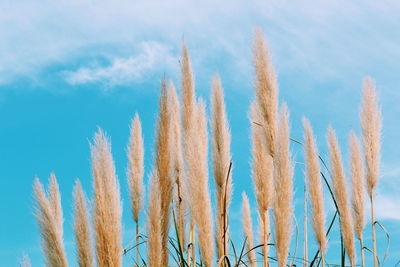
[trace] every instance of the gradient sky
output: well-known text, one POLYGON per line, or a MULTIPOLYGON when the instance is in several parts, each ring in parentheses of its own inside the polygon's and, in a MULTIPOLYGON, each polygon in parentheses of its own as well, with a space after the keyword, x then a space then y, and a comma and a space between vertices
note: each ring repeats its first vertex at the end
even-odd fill
MULTIPOLYGON (((89 143, 98 125, 102 127, 111 138, 123 202, 124 246, 132 237, 134 226, 130 214, 125 172, 126 164, 125 146, 128 140, 130 121, 136 111, 141 116, 145 142, 145 167, 148 174, 152 164, 154 132, 160 81, 164 73, 179 86, 179 60, 182 41, 189 46, 196 81, 197 93, 209 102, 210 83, 212 75, 220 73, 225 91, 226 102, 232 135, 234 194, 231 209, 231 233, 237 242, 242 242, 240 218, 241 192, 245 190, 250 197, 255 219, 255 202, 250 181, 250 153, 248 107, 253 97, 253 71, 251 63, 252 32, 255 26, 262 26, 269 44, 272 58, 278 74, 281 101, 287 102, 291 114, 292 138, 302 140, 301 117, 306 116, 312 122, 321 153, 326 156, 326 129, 330 123, 337 130, 347 170, 348 164, 348 132, 352 129, 359 133, 358 113, 360 104, 362 79, 368 74, 375 79, 381 100, 383 116, 383 136, 381 178, 377 194, 377 218, 390 233, 391 243, 386 266, 394 266, 400 259, 400 194, 400 152, 398 143, 400 130, 398 120, 400 97, 400 4, 396 1, 300 1, 200 1, 160 1, 26 0, 17 1, 2 0, 0 6, 0 266, 15 266, 24 253, 30 256, 33 266, 43 266, 43 257, 40 248, 40 237, 34 217, 32 186, 36 174, 45 184, 50 173, 54 170, 60 185, 65 218, 65 242, 70 265, 76 266, 72 228, 72 188, 76 177, 80 178, 87 193, 91 197, 91 177, 89 143)), ((299 243, 297 255, 301 255, 303 172, 301 146, 291 144, 296 169, 294 202, 299 225, 299 243)), ((329 263, 339 263, 337 223, 326 254, 329 263)), ((379 254, 383 259, 386 242, 385 233, 378 230, 379 254)), ((326 194, 328 219, 334 214, 333 206, 326 194)), ((369 223, 365 231, 367 247, 371 247, 369 223)), ((292 254, 294 250, 296 236, 293 234, 292 254)), ((310 255, 316 250, 312 240, 310 255)), ((130 263, 129 258, 124 258, 125 267, 130 263)))

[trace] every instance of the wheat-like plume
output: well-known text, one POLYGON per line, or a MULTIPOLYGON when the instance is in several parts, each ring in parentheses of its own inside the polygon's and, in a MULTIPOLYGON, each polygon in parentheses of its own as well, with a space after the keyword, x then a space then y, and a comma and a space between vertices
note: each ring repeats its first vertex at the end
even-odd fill
POLYGON ((189 133, 189 129, 193 126, 193 121, 195 117, 195 109, 196 103, 194 82, 191 64, 189 56, 189 52, 187 47, 184 44, 182 47, 181 70, 182 80, 181 84, 182 88, 182 110, 183 114, 182 117, 182 121, 183 131, 185 139, 187 134, 189 133))
POLYGON ((129 189, 131 204, 131 209, 134 220, 138 224, 140 210, 142 209, 143 203, 143 180, 144 168, 143 164, 144 156, 143 140, 142 133, 141 122, 138 114, 136 113, 132 121, 130 129, 130 136, 129 143, 127 149, 128 162, 127 173, 129 189))
POLYGON ((272 65, 265 40, 261 29, 256 29, 254 37, 253 56, 253 62, 256 73, 255 85, 256 93, 256 97, 259 108, 261 119, 261 124, 264 129, 264 134, 267 141, 268 150, 271 156, 274 156, 275 150, 275 141, 277 133, 278 125, 277 115, 278 111, 278 87, 274 68, 272 65))
POLYGON ((349 139, 350 153, 350 170, 352 181, 352 194, 353 196, 352 201, 354 214, 355 230, 357 237, 361 240, 363 239, 362 234, 363 229, 365 225, 365 188, 364 169, 362 157, 362 153, 360 148, 360 144, 358 139, 354 132, 351 132, 349 139))
POLYGON ((365 266, 365 262, 363 248, 363 230, 365 226, 365 187, 364 170, 362 154, 359 141, 354 131, 352 131, 349 138, 350 154, 350 171, 352 183, 352 199, 353 215, 355 232, 360 242, 361 250, 361 256, 362 266, 365 266))
POLYGON ((361 122, 363 138, 363 142, 366 165, 366 173, 367 187, 371 205, 371 215, 372 235, 373 243, 374 265, 376 267, 378 266, 376 242, 375 216, 374 211, 374 190, 378 182, 379 175, 380 157, 381 135, 381 115, 378 103, 378 98, 373 80, 371 78, 367 77, 364 82, 363 89, 363 100, 361 112, 361 122))
POLYGON ((188 177, 186 185, 187 185, 188 195, 190 195, 189 202, 191 217, 194 221, 198 230, 198 240, 201 253, 203 257, 203 261, 207 267, 212 266, 212 261, 214 252, 213 241, 213 230, 211 204, 208 185, 208 166, 207 162, 208 154, 207 150, 208 146, 207 129, 207 122, 204 102, 200 99, 196 107, 196 118, 194 127, 189 128, 194 132, 189 133, 192 142, 191 146, 187 146, 187 151, 188 177))
POLYGON ((338 206, 340 218, 341 233, 344 241, 344 245, 350 260, 352 267, 355 263, 355 249, 354 242, 353 223, 348 200, 347 191, 346 181, 341 157, 341 153, 338 144, 336 134, 332 127, 329 125, 328 132, 328 144, 330 157, 330 161, 332 172, 332 177, 334 193, 336 201, 338 206))
POLYGON ((46 266, 53 267, 66 267, 68 266, 64 249, 63 239, 62 222, 63 221, 62 216, 60 198, 58 186, 55 176, 52 174, 49 180, 49 188, 47 196, 38 178, 35 179, 34 186, 35 199, 37 203, 35 215, 37 219, 42 238, 42 246, 45 256, 46 266))
POLYGON ((247 256, 250 263, 250 266, 255 267, 257 267, 256 256, 254 248, 253 232, 251 214, 249 202, 247 195, 243 191, 242 196, 242 221, 244 233, 246 240, 246 245, 248 252, 247 256))
POLYGON ((286 265, 291 237, 292 221, 292 217, 293 213, 292 208, 293 182, 293 170, 289 142, 290 131, 289 128, 289 120, 286 106, 284 103, 280 111, 279 124, 276 147, 276 154, 274 159, 275 181, 275 195, 274 208, 276 248, 278 263, 279 267, 284 267, 286 265))
POLYGON ((167 266, 169 253, 168 248, 168 241, 171 210, 171 204, 173 193, 173 180, 171 176, 172 174, 173 162, 171 150, 171 132, 170 109, 168 101, 168 92, 165 78, 163 80, 161 86, 161 92, 159 104, 159 114, 157 128, 155 164, 161 197, 161 232, 163 244, 162 249, 162 266, 167 266))
POLYGON ((274 169, 273 164, 273 158, 268 152, 266 141, 263 134, 263 129, 260 125, 260 118, 258 106, 256 102, 253 102, 250 107, 250 120, 252 132, 252 176, 254 185, 254 189, 258 205, 259 213, 263 222, 262 224, 264 228, 262 232, 263 233, 262 238, 264 258, 264 266, 268 266, 268 245, 266 245, 269 240, 269 214, 268 210, 272 208, 274 193, 273 173, 274 169))
POLYGON ((315 237, 319 246, 319 250, 323 256, 326 249, 326 236, 325 225, 324 227, 325 221, 324 202, 322 185, 321 180, 319 161, 318 155, 318 151, 314 137, 312 128, 310 123, 307 119, 303 119, 303 124, 305 133, 304 137, 305 143, 304 142, 305 152, 306 173, 307 181, 307 186, 310 197, 311 202, 312 220, 312 224, 314 232, 315 237))
POLYGON ((215 76, 212 81, 211 102, 212 114, 212 118, 211 122, 212 126, 212 159, 214 175, 214 179, 216 188, 216 216, 217 214, 216 223, 217 227, 216 232, 216 239, 218 255, 218 258, 220 258, 228 253, 228 237, 227 239, 228 212, 230 204, 232 192, 232 176, 230 171, 228 178, 228 172, 231 158, 230 151, 230 133, 226 114, 223 91, 219 76, 215 76))
POLYGON ((172 166, 173 175, 172 173, 173 180, 175 184, 174 189, 174 197, 175 207, 176 213, 175 213, 181 248, 185 243, 186 214, 187 203, 185 191, 184 181, 184 173, 181 130, 181 119, 179 106, 179 102, 175 87, 171 81, 169 88, 169 94, 168 92, 170 110, 171 132, 170 138, 171 152, 172 153, 171 160, 173 161, 172 166))
POLYGON ((361 112, 361 122, 365 157, 366 161, 366 168, 367 186, 369 195, 372 199, 374 190, 378 181, 379 175, 380 156, 381 136, 381 115, 378 104, 378 98, 373 80, 369 77, 365 79, 363 87, 363 100, 361 112))
POLYGON ((148 263, 150 267, 158 267, 162 266, 162 242, 161 215, 161 196, 160 192, 158 179, 156 176, 156 171, 153 171, 150 179, 149 200, 148 212, 147 225, 147 233, 148 237, 147 242, 147 251, 148 263))
POLYGON ((94 266, 94 261, 92 249, 91 236, 90 227, 89 216, 86 203, 86 198, 79 180, 77 180, 75 184, 73 195, 74 201, 74 228, 78 259, 78 263, 80 267, 90 267, 94 266))
POLYGON ((116 176, 114 164, 112 157, 110 144, 107 138, 100 128, 97 133, 95 133, 93 142, 91 145, 91 149, 94 195, 93 223, 95 232, 96 244, 96 251, 97 263, 99 267, 120 267, 122 251, 121 244, 121 237, 122 233, 121 218, 122 209, 121 208, 119 183, 116 176))

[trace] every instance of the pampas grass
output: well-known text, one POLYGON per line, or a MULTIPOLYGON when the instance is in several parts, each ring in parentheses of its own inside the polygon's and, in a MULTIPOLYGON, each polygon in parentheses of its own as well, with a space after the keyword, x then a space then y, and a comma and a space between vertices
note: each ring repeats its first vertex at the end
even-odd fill
POLYGON ((101 129, 98 130, 91 145, 94 201, 93 221, 96 243, 96 253, 97 263, 99 267, 120 267, 122 254, 121 241, 122 230, 121 219, 121 212, 122 214, 120 199, 119 184, 116 176, 114 164, 111 153, 111 147, 107 138, 101 129))
POLYGON ((278 87, 276 79, 275 71, 271 63, 269 54, 267 48, 266 42, 263 36, 261 29, 256 29, 254 36, 253 55, 253 63, 256 71, 255 88, 256 97, 260 114, 262 127, 264 128, 264 134, 267 141, 268 150, 271 156, 274 156, 275 152, 275 143, 278 127, 277 112, 278 114, 278 87))
POLYGON ((170 136, 171 140, 171 148, 172 172, 172 178, 175 184, 174 189, 174 197, 176 221, 177 225, 181 249, 184 245, 186 240, 186 235, 185 231, 186 225, 186 219, 187 197, 185 193, 184 178, 184 167, 182 146, 181 137, 181 119, 179 106, 179 102, 175 87, 171 81, 169 88, 169 93, 168 91, 170 110, 171 132, 170 136))
POLYGON ((232 192, 232 176, 230 171, 228 178, 228 172, 231 158, 230 151, 230 133, 226 115, 223 91, 219 76, 215 76, 212 81, 211 101, 212 115, 211 123, 212 125, 212 159, 214 175, 214 179, 216 190, 216 239, 218 259, 228 254, 228 240, 227 236, 228 228, 228 212, 230 204, 232 192))
POLYGON ((91 236, 89 217, 86 204, 86 198, 82 188, 79 180, 77 180, 75 184, 73 196, 74 200, 74 228, 78 259, 78 263, 80 267, 90 267, 94 266, 94 261, 92 249, 91 236))
POLYGON ((363 90, 363 98, 360 118, 361 116, 361 123, 366 166, 366 173, 367 189, 371 204, 371 217, 372 235, 373 243, 374 265, 376 267, 378 266, 377 250, 376 243, 376 233, 374 207, 374 191, 378 181, 379 175, 380 157, 381 135, 381 115, 378 102, 378 98, 373 80, 368 77, 364 79, 363 90))
POLYGON ((51 174, 49 181, 48 192, 46 193, 38 178, 35 179, 34 186, 34 190, 36 202, 37 203, 35 215, 37 219, 42 239, 42 247, 45 257, 46 266, 53 267, 64 267, 68 266, 64 249, 63 238, 63 230, 62 225, 63 221, 61 207, 61 200, 58 186, 55 175, 51 174))
POLYGON ((158 178, 156 176, 157 172, 153 170, 153 173, 150 179, 149 202, 148 208, 147 229, 147 233, 148 237, 147 242, 148 242, 147 251, 148 262, 150 267, 157 267, 162 266, 162 254, 163 256, 162 248, 163 244, 162 237, 162 227, 160 217, 161 219, 161 194, 159 186, 158 178))
POLYGON ((275 165, 274 167, 275 173, 274 186, 276 194, 275 193, 274 210, 274 218, 276 245, 276 249, 278 264, 279 267, 285 267, 286 265, 291 237, 293 211, 292 207, 293 185, 293 170, 289 145, 289 138, 290 134, 289 125, 289 118, 285 103, 280 110, 279 124, 276 147, 275 165))
POLYGON ((21 260, 18 265, 20 267, 31 267, 31 265, 29 257, 27 255, 23 255, 22 259, 21 260))
POLYGON ((248 251, 249 251, 247 255, 250 265, 250 266, 255 267, 257 266, 256 258, 256 254, 254 248, 253 232, 251 214, 249 201, 247 195, 243 191, 242 196, 242 219, 243 229, 244 235, 246 239, 246 246, 248 251))
POLYGON ((169 252, 168 251, 168 239, 170 223, 171 207, 170 205, 172 200, 173 186, 172 172, 173 162, 171 150, 171 128, 170 113, 168 99, 168 92, 165 78, 163 80, 161 86, 161 92, 159 104, 159 114, 157 126, 156 148, 155 159, 155 165, 156 177, 158 178, 161 201, 161 219, 162 249, 163 254, 162 259, 162 265, 164 266, 168 265, 169 252))
POLYGON ((347 189, 344 171, 342 162, 341 153, 338 144, 335 132, 331 126, 329 126, 328 131, 328 144, 330 157, 330 161, 333 177, 332 175, 333 187, 336 201, 338 206, 340 218, 341 234, 343 238, 345 248, 349 257, 350 262, 353 267, 355 264, 355 252, 354 241, 353 222, 350 210, 347 193, 347 189))
POLYGON ((250 116, 252 136, 252 176, 254 185, 254 189, 257 201, 259 213, 262 221, 262 238, 264 258, 264 266, 268 266, 268 245, 270 232, 269 227, 269 211, 272 207, 272 202, 274 198, 273 179, 273 157, 269 154, 266 142, 263 133, 263 129, 258 122, 261 120, 257 103, 253 102, 250 107, 250 116))
POLYGON ((324 202, 323 193, 320 175, 320 169, 318 156, 318 152, 311 125, 307 119, 303 119, 303 125, 305 133, 304 137, 305 141, 304 145, 305 149, 306 176, 307 178, 307 188, 310 196, 311 204, 312 219, 312 223, 314 234, 320 250, 322 258, 322 266, 324 266, 324 256, 326 248, 327 243, 325 233, 325 221, 324 202))
POLYGON ((360 241, 361 257, 362 266, 365 266, 365 263, 363 247, 363 230, 365 226, 365 189, 364 168, 363 163, 362 154, 359 141, 357 137, 353 131, 352 131, 349 138, 350 156, 350 170, 352 185, 352 200, 353 214, 355 233, 359 240, 360 241))

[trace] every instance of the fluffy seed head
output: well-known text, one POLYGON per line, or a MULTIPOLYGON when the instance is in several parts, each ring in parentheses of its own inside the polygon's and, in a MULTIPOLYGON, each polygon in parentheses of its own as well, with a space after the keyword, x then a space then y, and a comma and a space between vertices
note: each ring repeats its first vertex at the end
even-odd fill
POLYGON ((143 178, 144 168, 143 163, 144 153, 142 133, 141 124, 140 119, 138 114, 136 113, 132 122, 130 130, 130 136, 129 143, 127 149, 128 163, 127 174, 128 182, 131 204, 131 209, 133 217, 136 223, 138 223, 139 217, 139 213, 142 208, 143 204, 143 178))
POLYGON ((303 119, 303 124, 305 132, 304 138, 306 143, 304 144, 305 150, 305 158, 306 168, 307 186, 311 201, 312 220, 315 237, 319 245, 320 251, 325 252, 326 247, 325 222, 324 204, 323 191, 321 181, 320 169, 318 156, 318 152, 311 125, 307 119, 303 119))
POLYGON ((74 228, 78 259, 79 267, 90 267, 94 266, 94 261, 92 249, 91 236, 89 219, 89 215, 87 209, 86 202, 86 198, 82 188, 79 180, 77 180, 75 184, 73 196, 74 200, 74 228))
POLYGON ((268 151, 273 158, 275 151, 275 142, 278 126, 277 114, 278 112, 278 87, 274 68, 272 65, 265 40, 261 29, 256 29, 254 36, 253 55, 253 62, 256 73, 255 85, 256 91, 256 97, 260 112, 261 118, 261 123, 264 130, 264 135, 267 141, 268 151))
POLYGON ((91 144, 91 149, 93 180, 94 202, 93 220, 96 242, 96 251, 97 263, 99 267, 120 267, 122 251, 121 244, 121 237, 122 233, 121 218, 122 209, 121 208, 119 183, 116 176, 114 164, 112 157, 110 144, 107 138, 100 128, 94 136, 93 144, 91 144))
POLYGON ((371 78, 367 77, 364 81, 363 90, 363 100, 360 117, 361 117, 361 121, 363 140, 364 150, 366 162, 366 173, 368 193, 371 199, 373 197, 373 193, 378 181, 379 175, 380 158, 381 136, 381 114, 378 102, 378 98, 374 83, 371 78))
POLYGON ((332 179, 335 198, 338 206, 340 218, 341 231, 344 241, 344 245, 352 265, 356 264, 355 263, 355 247, 354 242, 353 223, 348 202, 347 189, 344 171, 341 157, 341 153, 338 144, 335 132, 331 126, 329 126, 328 131, 328 145, 330 157, 330 161, 332 172, 332 179))
POLYGON ((350 169, 352 184, 352 196, 353 216, 355 224, 355 232, 358 238, 361 240, 363 239, 362 232, 364 228, 365 224, 365 187, 364 170, 362 154, 359 141, 357 137, 353 131, 352 131, 349 138, 350 154, 350 169))
POLYGON ((154 170, 150 181, 149 200, 147 227, 148 242, 147 249, 148 262, 150 267, 157 267, 162 266, 162 243, 161 216, 161 200, 158 179, 154 170))
POLYGON ((292 207, 293 183, 293 170, 289 145, 289 120, 286 105, 284 104, 281 109, 277 139, 274 171, 275 169, 275 196, 274 209, 276 245, 278 264, 281 267, 286 266, 291 237, 292 219, 293 212, 292 207))
POLYGON ((253 231, 252 227, 252 223, 250 207, 249 202, 247 195, 243 191, 242 196, 242 222, 243 226, 244 234, 246 238, 246 242, 247 250, 250 251, 247 255, 249 262, 252 267, 256 267, 257 266, 255 250, 253 249, 254 247, 253 231))

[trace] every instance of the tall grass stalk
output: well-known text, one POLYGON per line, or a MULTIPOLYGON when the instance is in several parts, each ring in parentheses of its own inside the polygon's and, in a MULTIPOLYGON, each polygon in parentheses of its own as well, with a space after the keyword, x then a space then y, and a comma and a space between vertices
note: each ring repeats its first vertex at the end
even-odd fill
POLYGON ((131 123, 129 143, 127 149, 128 165, 127 170, 127 174, 128 182, 131 204, 131 211, 136 225, 135 229, 136 249, 136 262, 138 265, 139 257, 139 214, 143 206, 143 184, 144 164, 143 166, 144 154, 143 141, 141 123, 139 115, 136 113, 131 123))
POLYGON ((121 215, 122 215, 119 184, 116 175, 115 168, 111 152, 111 146, 107 138, 101 129, 98 129, 91 146, 93 181, 94 202, 93 219, 96 241, 96 253, 97 263, 99 267, 120 267, 122 263, 121 261, 122 251, 121 243, 122 235, 121 215))
POLYGON ((212 159, 214 175, 214 180, 216 188, 216 239, 218 258, 228 255, 228 240, 227 235, 228 231, 227 227, 228 223, 228 212, 231 200, 232 190, 232 185, 231 172, 228 173, 231 158, 230 151, 230 133, 226 114, 223 91, 219 76, 215 76, 212 81, 211 101, 212 115, 211 125, 212 127, 212 159))
POLYGON ((374 82, 371 78, 367 77, 364 81, 363 88, 363 100, 360 114, 364 148, 366 167, 366 175, 367 189, 371 205, 371 221, 373 245, 374 267, 378 266, 376 239, 375 214, 374 209, 374 193, 379 177, 380 158, 381 136, 381 115, 378 98, 375 87, 374 82))

